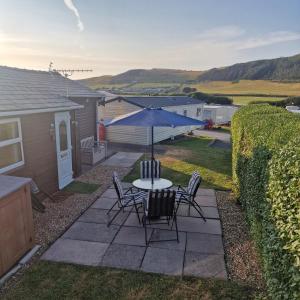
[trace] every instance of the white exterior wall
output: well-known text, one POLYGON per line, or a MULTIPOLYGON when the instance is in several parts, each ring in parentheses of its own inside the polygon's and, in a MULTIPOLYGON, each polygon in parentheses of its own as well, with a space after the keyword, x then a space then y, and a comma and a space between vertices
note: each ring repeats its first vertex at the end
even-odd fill
POLYGON ((206 112, 211 112, 211 118, 214 123, 218 125, 225 124, 231 122, 232 117, 238 108, 239 107, 233 106, 221 106, 223 105, 218 106, 214 105, 212 106, 208 105, 204 105, 204 117, 207 116, 206 112))
MULTIPOLYGON (((151 144, 151 129, 146 127, 124 126, 112 126, 106 128, 106 138, 108 141, 122 143, 127 143, 143 145, 147 145, 151 144)), ((109 121, 114 118, 124 114, 130 113, 141 109, 141 108, 122 100, 118 100, 107 103, 105 106, 98 106, 98 114, 99 120, 109 121)), ((174 128, 168 127, 154 127, 154 141, 158 142, 180 134, 186 133, 197 127, 194 126, 188 126, 184 127, 178 127, 174 128)), ((187 112, 187 116, 195 119, 202 120, 203 104, 195 104, 191 105, 186 105, 166 107, 163 109, 183 115, 185 109, 187 112), (201 108, 201 112, 199 116, 196 116, 197 108, 201 108)))

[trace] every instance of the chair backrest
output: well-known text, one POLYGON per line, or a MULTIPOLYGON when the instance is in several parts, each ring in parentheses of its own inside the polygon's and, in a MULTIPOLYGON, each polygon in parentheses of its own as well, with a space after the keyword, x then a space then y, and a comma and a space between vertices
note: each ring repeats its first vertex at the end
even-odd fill
POLYGON ((117 172, 113 172, 113 178, 112 176, 114 186, 119 199, 120 200, 124 197, 124 193, 123 189, 122 184, 118 176, 117 172))
POLYGON ((94 139, 94 137, 92 136, 85 138, 80 141, 81 149, 89 149, 93 147, 95 142, 94 139))
POLYGON ((150 160, 146 160, 148 161, 141 161, 140 164, 140 178, 151 178, 151 163, 153 163, 153 178, 160 178, 161 172, 161 165, 159 160, 153 160, 153 162, 150 160))
POLYGON ((154 191, 150 191, 149 194, 148 202, 147 207, 148 217, 161 217, 166 216, 171 217, 174 215, 175 209, 175 203, 176 191, 172 190, 158 190, 154 191))
POLYGON ((194 171, 190 179, 188 184, 187 191, 190 196, 195 197, 198 189, 201 183, 201 179, 202 181, 200 174, 198 172, 194 171))

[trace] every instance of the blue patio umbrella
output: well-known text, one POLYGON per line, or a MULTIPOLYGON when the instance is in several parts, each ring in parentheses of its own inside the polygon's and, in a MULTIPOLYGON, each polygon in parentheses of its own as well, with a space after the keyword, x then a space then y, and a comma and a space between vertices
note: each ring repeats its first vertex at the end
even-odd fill
MULTIPOLYGON (((151 127, 151 160, 153 163, 154 157, 154 142, 153 140, 154 136, 153 132, 154 127, 173 127, 173 128, 181 126, 202 126, 208 123, 201 121, 171 112, 165 110, 161 108, 144 108, 144 109, 118 117, 109 122, 106 126, 130 126, 147 127, 151 127)), ((153 184, 153 168, 151 165, 152 182, 153 184)))

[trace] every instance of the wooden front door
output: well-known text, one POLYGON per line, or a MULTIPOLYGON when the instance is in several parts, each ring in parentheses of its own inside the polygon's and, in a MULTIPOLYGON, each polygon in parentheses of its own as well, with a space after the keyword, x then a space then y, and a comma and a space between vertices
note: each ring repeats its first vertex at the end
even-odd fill
POLYGON ((70 116, 69 112, 61 112, 55 114, 55 120, 56 142, 57 157, 58 173, 58 177, 59 189, 63 188, 71 182, 73 181, 72 158, 71 134, 70 123, 70 116))

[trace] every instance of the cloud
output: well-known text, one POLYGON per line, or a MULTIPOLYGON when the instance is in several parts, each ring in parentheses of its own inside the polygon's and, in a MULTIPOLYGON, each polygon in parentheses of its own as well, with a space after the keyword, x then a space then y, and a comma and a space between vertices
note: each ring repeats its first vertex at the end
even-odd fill
POLYGON ((239 45, 237 45, 237 49, 240 50, 252 49, 255 48, 262 47, 284 42, 300 40, 300 33, 296 32, 282 31, 275 31, 277 32, 272 32, 264 36, 249 38, 239 42, 239 45))
POLYGON ((200 32, 197 36, 197 40, 196 47, 199 48, 207 47, 208 45, 213 46, 220 48, 226 48, 238 51, 257 48, 285 42, 300 40, 300 32, 284 31, 275 31, 267 33, 263 35, 254 36, 250 36, 244 29, 236 26, 226 26, 220 27, 213 28, 200 32))
POLYGON ((77 25, 80 32, 82 32, 84 30, 84 26, 81 20, 80 15, 78 10, 73 3, 73 1, 71 0, 64 0, 64 2, 68 9, 69 9, 73 12, 77 19, 77 25))
POLYGON ((239 37, 245 34, 245 30, 239 27, 235 26, 225 26, 221 27, 218 27, 205 30, 198 35, 198 38, 208 41, 225 40, 239 37))

